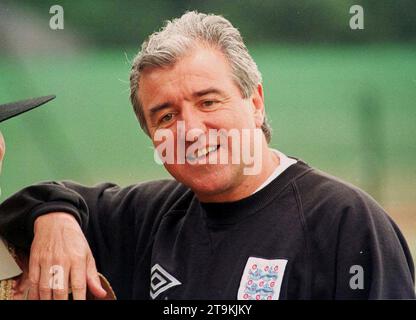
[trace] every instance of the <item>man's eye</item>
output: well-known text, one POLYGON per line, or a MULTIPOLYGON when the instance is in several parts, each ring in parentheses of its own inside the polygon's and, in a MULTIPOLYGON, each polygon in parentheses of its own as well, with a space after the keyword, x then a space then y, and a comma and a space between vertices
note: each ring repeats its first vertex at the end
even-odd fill
POLYGON ((205 100, 207 101, 203 101, 202 104, 203 107, 210 107, 216 104, 217 102, 218 101, 210 100, 205 100))
POLYGON ((160 120, 161 123, 165 123, 170 121, 172 120, 174 115, 172 114, 174 113, 169 113, 165 115, 164 115, 160 120))

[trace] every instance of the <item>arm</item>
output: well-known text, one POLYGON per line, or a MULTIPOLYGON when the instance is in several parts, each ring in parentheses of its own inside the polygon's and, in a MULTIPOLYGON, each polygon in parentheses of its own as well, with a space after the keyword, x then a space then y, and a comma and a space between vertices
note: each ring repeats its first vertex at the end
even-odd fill
POLYGON ((27 187, 5 200, 0 206, 0 234, 15 246, 29 252, 34 235, 34 222, 40 216, 50 212, 64 212, 73 216, 79 224, 85 231, 88 225, 88 221, 89 213, 87 205, 83 197, 75 191, 68 188, 64 183, 52 182, 48 182, 27 187))
POLYGON ((415 299, 414 282, 414 267, 412 258, 405 240, 400 231, 384 210, 369 196, 364 192, 329 176, 316 172, 312 172, 298 180, 296 186, 299 191, 300 204, 301 211, 305 217, 310 241, 310 257, 312 268, 312 298, 326 299, 415 299))
MULTIPOLYGON (((22 248, 30 248, 34 232, 35 237, 31 249, 31 259, 37 256, 44 261, 34 261, 47 271, 49 260, 60 260, 63 255, 66 261, 71 265, 71 258, 81 255, 85 257, 76 261, 87 261, 90 251, 85 245, 80 226, 82 227, 97 263, 98 270, 107 277, 120 297, 128 298, 130 294, 131 280, 134 269, 135 252, 143 250, 149 244, 160 219, 178 199, 178 195, 184 193, 184 187, 173 181, 150 182, 123 188, 107 183, 91 187, 87 187, 71 182, 47 182, 25 188, 8 199, 0 205, 0 231, 8 241, 22 248), (45 214, 52 212, 67 212, 64 214, 45 214), (53 254, 49 252, 59 252, 65 248, 65 253, 53 254), (78 248, 83 248, 81 254, 78 248), (52 248, 47 249, 52 243, 52 248)), ((47 292, 40 298, 48 298, 47 292)))
MULTIPOLYGON (((81 225, 84 231, 88 236, 88 224, 89 212, 85 198, 92 202, 95 195, 91 192, 82 196, 74 190, 82 187, 69 182, 65 183, 50 182, 28 187, 5 201, 0 207, 0 232, 12 244, 24 250, 28 255, 30 249, 29 275, 32 285, 29 298, 34 299, 40 298, 45 299, 66 299, 68 291, 68 280, 70 276, 74 299, 85 299, 86 284, 94 294, 102 298, 104 294, 98 280, 94 259, 87 241, 80 227, 81 225), (51 291, 49 281, 51 277, 50 270, 52 265, 57 265, 63 268, 64 286, 51 291), (56 212, 52 214, 43 215, 50 212, 56 212)), ((113 185, 107 185, 89 189, 98 192, 113 185)), ((96 253, 99 257, 100 253, 98 249, 96 253)))
POLYGON ((355 205, 346 209, 339 227, 337 261, 337 273, 335 299, 415 299, 414 276, 414 267, 412 258, 406 242, 402 234, 396 225, 384 211, 384 210, 371 199, 361 199, 355 205))

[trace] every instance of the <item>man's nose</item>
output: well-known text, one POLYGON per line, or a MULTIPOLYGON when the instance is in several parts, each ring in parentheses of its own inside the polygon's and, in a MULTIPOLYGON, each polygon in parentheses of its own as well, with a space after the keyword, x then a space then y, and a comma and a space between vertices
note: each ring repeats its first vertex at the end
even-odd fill
POLYGON ((199 136, 202 134, 205 134, 207 129, 205 123, 204 117, 201 113, 196 110, 192 110, 191 108, 183 108, 187 110, 183 110, 182 115, 182 119, 184 122, 186 136, 186 140, 194 140, 199 136))

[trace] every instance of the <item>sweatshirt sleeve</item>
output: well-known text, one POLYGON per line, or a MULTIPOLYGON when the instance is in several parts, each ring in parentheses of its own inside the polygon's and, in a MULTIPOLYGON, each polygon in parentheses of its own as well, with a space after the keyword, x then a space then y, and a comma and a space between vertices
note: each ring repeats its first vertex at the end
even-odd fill
POLYGON ((42 215, 53 212, 65 212, 74 216, 79 223, 90 244, 99 243, 109 248, 115 243, 123 244, 125 240, 132 237, 149 233, 157 219, 166 212, 185 191, 184 187, 172 180, 159 180, 129 186, 123 188, 111 183, 103 183, 92 187, 79 184, 71 181, 55 182, 44 182, 26 187, 13 195, 0 204, 0 235, 17 247, 28 250, 33 239, 33 227, 35 219, 42 215))
POLYGON ((415 299, 414 264, 407 244, 400 230, 384 210, 376 201, 363 191, 351 185, 327 175, 315 171, 298 179, 297 184, 302 211, 305 217, 311 253, 310 258, 312 269, 311 293, 313 299, 415 299))
POLYGON ((152 236, 156 231, 161 219, 186 191, 185 187, 172 180, 159 180, 133 185, 122 188, 112 183, 104 183, 91 187, 81 185, 70 181, 58 182, 44 182, 24 188, 0 204, 0 235, 14 245, 29 252, 33 237, 33 226, 35 219, 41 215, 53 212, 66 212, 73 215, 80 224, 85 234, 94 256, 98 271, 102 273, 108 278, 119 298, 125 298, 130 297, 136 257, 140 259, 152 242, 152 236))
POLYGON ((365 194, 357 193, 352 202, 343 209, 338 231, 336 259, 336 270, 335 299, 415 299, 414 274, 414 264, 407 244, 400 230, 387 214, 375 201, 365 194))
MULTIPOLYGON (((80 186, 70 182, 45 182, 29 186, 16 193, 4 201, 0 206, 0 234, 12 244, 22 249, 29 250, 33 237, 33 227, 35 219, 44 214, 52 212, 65 212, 74 216, 85 232, 88 225, 89 209, 84 197, 76 191, 80 186)), ((104 189, 107 186, 101 186, 97 191, 104 189)))

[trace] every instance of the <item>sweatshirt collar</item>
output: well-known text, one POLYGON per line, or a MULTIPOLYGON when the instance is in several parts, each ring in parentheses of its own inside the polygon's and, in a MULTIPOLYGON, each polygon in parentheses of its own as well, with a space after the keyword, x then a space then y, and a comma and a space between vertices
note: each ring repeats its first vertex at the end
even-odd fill
POLYGON ((295 179, 313 169, 301 160, 297 159, 297 162, 289 167, 266 186, 248 197, 242 199, 237 201, 216 203, 212 202, 208 203, 201 202, 202 213, 207 221, 208 225, 225 225, 234 224, 240 221, 246 217, 261 210, 269 204, 273 200, 280 195, 283 190, 295 179))
POLYGON ((270 149, 279 159, 279 164, 272 173, 257 189, 254 193, 258 192, 259 191, 269 184, 275 179, 283 172, 289 167, 297 162, 297 160, 289 157, 284 154, 276 149, 270 149))

